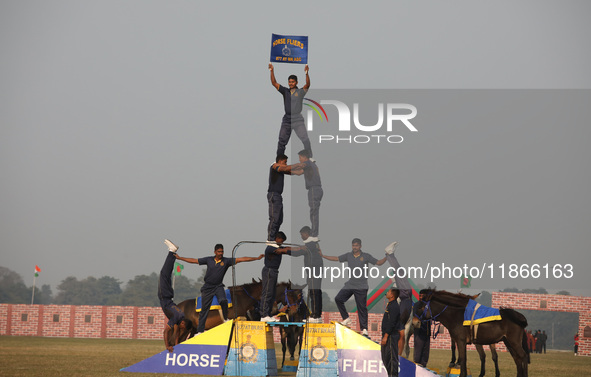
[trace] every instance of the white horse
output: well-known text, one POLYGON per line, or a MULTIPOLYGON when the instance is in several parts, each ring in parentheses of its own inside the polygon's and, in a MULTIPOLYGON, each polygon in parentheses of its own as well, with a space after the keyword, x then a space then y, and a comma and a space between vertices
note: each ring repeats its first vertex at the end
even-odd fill
POLYGON ((409 359, 410 349, 409 342, 410 338, 414 333, 414 328, 412 320, 413 318, 413 313, 411 312, 407 321, 405 324, 404 331, 405 338, 404 341, 404 345, 403 354, 406 359, 409 359))

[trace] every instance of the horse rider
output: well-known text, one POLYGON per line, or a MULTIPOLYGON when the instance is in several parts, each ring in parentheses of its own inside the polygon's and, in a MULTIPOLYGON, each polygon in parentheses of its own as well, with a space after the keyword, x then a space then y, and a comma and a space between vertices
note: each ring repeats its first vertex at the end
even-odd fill
MULTIPOLYGON (((243 262, 250 262, 262 259, 264 255, 262 254, 256 257, 227 258, 223 256, 224 252, 224 248, 222 244, 216 244, 214 248, 214 256, 198 258, 189 258, 177 256, 177 259, 190 263, 207 266, 206 273, 204 279, 204 284, 201 288, 201 300, 202 304, 201 311, 199 315, 199 323, 197 329, 197 334, 204 333, 206 322, 214 296, 216 297, 221 307, 224 321, 228 321, 228 303, 225 292, 223 281, 225 275, 228 269, 233 265, 243 262)), ((168 247, 176 251, 178 247, 166 239, 168 247)))

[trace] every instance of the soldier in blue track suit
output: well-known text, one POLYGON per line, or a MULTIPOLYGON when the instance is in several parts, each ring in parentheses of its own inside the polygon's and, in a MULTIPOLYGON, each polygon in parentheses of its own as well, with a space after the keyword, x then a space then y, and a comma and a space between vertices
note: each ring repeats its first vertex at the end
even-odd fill
POLYGON ((335 302, 343 319, 341 323, 346 326, 350 326, 351 320, 345 306, 345 302, 354 296, 358 312, 359 324, 362 331, 362 335, 369 337, 368 330, 368 313, 367 308, 368 276, 363 271, 367 271, 367 265, 371 264, 379 266, 383 265, 386 261, 386 257, 380 260, 378 260, 371 255, 361 251, 361 241, 358 237, 352 240, 352 251, 341 255, 339 257, 322 255, 324 259, 341 263, 346 262, 351 271, 351 277, 339 292, 335 298, 335 302), (355 272, 361 271, 360 275, 355 272))
POLYGON ((300 231, 301 238, 304 242, 304 246, 296 247, 292 247, 279 252, 287 254, 293 257, 304 256, 304 265, 307 269, 306 273, 308 292, 310 299, 310 323, 322 323, 322 292, 321 288, 322 282, 323 260, 320 248, 319 243, 310 239, 311 230, 309 226, 303 226, 300 231))
POLYGON ((398 376, 399 357, 399 343, 404 337, 404 329, 400 321, 400 308, 397 301, 399 294, 399 290, 395 288, 391 288, 387 293, 386 296, 389 301, 383 316, 382 325, 382 336, 381 343, 382 360, 389 376, 398 376))
POLYGON ((284 106, 285 114, 283 117, 280 130, 277 151, 277 155, 285 154, 285 148, 288 143, 293 129, 303 144, 305 149, 309 151, 311 157, 312 155, 311 144, 307 132, 303 116, 301 114, 304 98, 310 86, 310 79, 308 73, 309 68, 307 64, 305 67, 306 83, 302 88, 297 88, 298 80, 296 75, 290 75, 288 79, 288 84, 289 88, 284 87, 278 83, 275 78, 273 65, 269 64, 271 84, 282 94, 284 101, 284 106))
POLYGON ((199 258, 189 258, 177 256, 177 259, 190 263, 202 265, 206 265, 207 269, 204 279, 204 284, 201 289, 201 295, 202 305, 199 317, 199 323, 197 329, 197 334, 204 332, 207 319, 214 296, 216 296, 222 309, 224 321, 228 319, 228 302, 225 293, 223 281, 225 275, 228 269, 234 264, 259 260, 263 258, 263 254, 256 257, 227 258, 223 256, 224 249, 222 244, 216 244, 214 248, 215 256, 211 256, 199 258))
POLYGON ((276 163, 270 167, 267 197, 269 208, 269 222, 267 232, 267 240, 273 242, 275 241, 275 237, 281 226, 283 221, 283 200, 282 195, 284 187, 284 182, 285 174, 291 175, 290 172, 279 172, 279 166, 286 166, 287 164, 288 157, 282 154, 276 157, 276 163))
POLYGON ((286 241, 287 237, 282 231, 278 231, 275 238, 275 243, 267 242, 267 246, 264 255, 264 266, 262 270, 262 287, 260 309, 261 321, 266 322, 275 322, 279 320, 271 316, 272 307, 276 294, 276 288, 280 266, 282 259, 282 255, 288 250, 292 250, 289 248, 281 247, 282 243, 286 241))
POLYGON ((310 239, 312 241, 318 242, 319 228, 319 210, 321 201, 323 197, 323 191, 318 167, 315 161, 311 157, 309 150, 301 150, 298 154, 300 162, 292 165, 282 165, 276 164, 272 165, 280 172, 290 173, 293 175, 304 175, 306 188, 308 191, 308 202, 310 209, 311 232, 310 239))
POLYGON ((158 296, 162 309, 168 320, 165 326, 163 336, 166 348, 169 352, 173 352, 173 347, 186 339, 190 332, 192 325, 191 321, 185 318, 183 311, 173 302, 174 295, 174 291, 171 278, 174 266, 177 256, 176 252, 178 248, 168 240, 165 240, 165 244, 169 247, 169 251, 159 275, 158 292, 158 296))

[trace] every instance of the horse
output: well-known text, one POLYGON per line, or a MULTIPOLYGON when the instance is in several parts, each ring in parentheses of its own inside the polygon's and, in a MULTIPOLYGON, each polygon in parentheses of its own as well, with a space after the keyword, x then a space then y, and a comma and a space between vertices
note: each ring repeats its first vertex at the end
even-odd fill
MULTIPOLYGON (((485 366, 486 356, 483 345, 479 344, 475 344, 475 347, 479 355, 481 362, 481 369, 479 377, 485 376, 485 366)), ((498 365, 498 356, 496 350, 496 344, 490 344, 489 346, 495 367, 495 377, 500 377, 500 371, 498 365)), ((457 364, 461 364, 461 360, 458 357, 458 363, 456 364, 456 356, 455 352, 456 348, 456 343, 452 338, 451 343, 452 358, 449 365, 451 367, 457 366, 457 364)))
MULTIPOLYGON (((481 362, 481 369, 479 377, 484 377, 485 375, 486 354, 483 346, 479 344, 475 344, 475 347, 479 355, 481 362)), ((500 371, 498 367, 498 355, 496 351, 496 344, 490 344, 489 348, 491 352, 491 356, 495 366, 495 377, 500 377, 500 371)), ((456 365, 456 344, 452 338, 451 340, 451 345, 452 357, 450 362, 449 367, 454 367, 457 365, 461 364, 459 357, 456 365)), ((469 297, 475 301, 480 295, 480 293, 469 297)), ((465 328, 469 331, 467 327, 465 328)))
MULTIPOLYGON (((294 356, 296 347, 299 343, 298 355, 300 356, 303 339, 304 329, 302 326, 292 325, 286 326, 279 326, 281 338, 283 356, 282 361, 282 369, 285 361, 286 349, 289 349, 290 355, 290 360, 295 360, 294 356)), ((302 322, 309 317, 309 310, 303 298, 302 291, 303 287, 297 287, 297 289, 288 292, 288 295, 292 293, 293 297, 288 301, 295 302, 294 304, 288 304, 287 313, 279 318, 281 322, 302 322)))
POLYGON ((410 338, 414 333, 413 317, 413 313, 411 313, 404 327, 404 335, 405 333, 403 352, 405 358, 409 360, 410 348, 409 344, 410 338))
MULTIPOLYGON (((239 317, 245 317, 248 311, 253 309, 261 299, 262 285, 261 281, 256 281, 253 279, 251 283, 231 287, 230 290, 233 295, 232 307, 228 307, 228 319, 235 319, 239 317)), ((199 313, 195 311, 196 305, 196 298, 183 301, 177 305, 184 313, 185 317, 192 322, 193 327, 191 336, 195 335, 198 326, 199 318, 199 313)), ((277 284, 276 288, 275 301, 281 302, 284 305, 294 304, 296 300, 286 293, 291 290, 291 282, 282 282, 277 284)), ((220 311, 210 310, 206 322, 205 331, 224 323, 224 319, 220 311)))
MULTIPOLYGON (((446 291, 428 290, 424 301, 418 302, 417 314, 420 315, 420 320, 436 320, 442 323, 448 330, 452 339, 457 343, 460 363, 460 377, 467 377, 466 356, 466 345, 471 343, 483 345, 496 344, 502 340, 513 357, 517 370, 517 377, 528 377, 528 350, 524 347, 523 338, 524 330, 527 325, 527 320, 521 313, 509 308, 499 308, 501 320, 479 323, 477 336, 471 336, 472 329, 463 325, 465 308, 472 297, 461 293, 451 293, 446 291)), ((416 323, 419 319, 412 319, 416 323)))

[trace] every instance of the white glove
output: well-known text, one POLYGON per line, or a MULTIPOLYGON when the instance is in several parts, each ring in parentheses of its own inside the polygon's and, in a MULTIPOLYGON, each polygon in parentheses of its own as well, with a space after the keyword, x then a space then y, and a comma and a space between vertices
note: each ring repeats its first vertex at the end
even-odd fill
POLYGON ((395 250, 398 243, 399 242, 394 241, 385 248, 386 255, 387 254, 393 254, 395 250))

